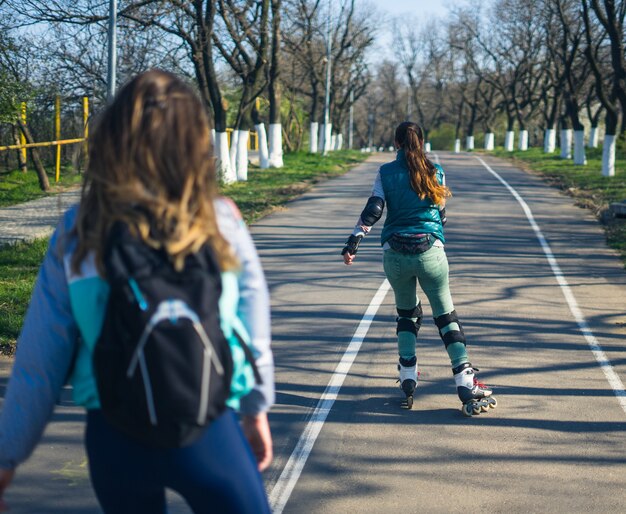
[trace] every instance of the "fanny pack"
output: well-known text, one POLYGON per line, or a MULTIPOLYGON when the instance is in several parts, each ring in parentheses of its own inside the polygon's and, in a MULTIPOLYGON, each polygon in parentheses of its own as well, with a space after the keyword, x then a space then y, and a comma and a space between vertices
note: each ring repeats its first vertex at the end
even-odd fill
POLYGON ((388 241, 387 241, 391 249, 403 254, 420 254, 430 249, 433 245, 436 239, 432 234, 412 234, 394 233, 388 241))

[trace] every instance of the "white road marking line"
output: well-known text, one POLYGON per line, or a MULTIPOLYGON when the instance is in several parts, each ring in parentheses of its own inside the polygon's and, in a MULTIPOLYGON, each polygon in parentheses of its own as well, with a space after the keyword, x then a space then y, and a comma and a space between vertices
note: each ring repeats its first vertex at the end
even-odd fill
POLYGON ((560 286, 571 312, 597 361, 620 404, 626 414, 626 392, 623 384, 593 333, 588 324, 567 281, 564 276, 548 243, 535 220, 531 210, 527 204, 513 187, 512 187, 497 173, 479 157, 475 158, 508 189, 521 206, 544 252, 558 283, 560 286))
POLYGON ((374 296, 341 360, 337 366, 308 423, 279 478, 273 488, 269 498, 273 514, 281 514, 297 482, 309 455, 329 413, 339 393, 341 387, 358 353, 371 324, 390 287, 389 282, 385 279, 374 296))

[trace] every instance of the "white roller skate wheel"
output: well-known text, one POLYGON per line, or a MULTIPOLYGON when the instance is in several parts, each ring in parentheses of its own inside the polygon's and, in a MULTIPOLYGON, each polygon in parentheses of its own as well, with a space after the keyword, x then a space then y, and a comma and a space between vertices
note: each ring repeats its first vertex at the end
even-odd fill
POLYGON ((472 403, 462 404, 461 410, 466 417, 472 417, 474 413, 474 409, 472 403))
POLYGON ((496 398, 493 397, 489 397, 488 400, 490 409, 491 408, 496 408, 497 404, 497 402, 496 398))

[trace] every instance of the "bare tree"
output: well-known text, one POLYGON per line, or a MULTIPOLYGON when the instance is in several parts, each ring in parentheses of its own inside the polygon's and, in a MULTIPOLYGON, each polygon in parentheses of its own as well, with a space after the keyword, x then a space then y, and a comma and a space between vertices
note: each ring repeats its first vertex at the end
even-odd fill
MULTIPOLYGON (((615 157, 616 141, 620 111, 620 97, 624 92, 624 68, 620 63, 620 58, 624 59, 622 50, 622 56, 615 55, 615 50, 619 53, 621 43, 613 40, 613 36, 623 42, 623 29, 625 4, 621 2, 619 8, 612 2, 608 2, 604 11, 599 3, 592 0, 582 0, 582 9, 586 43, 585 52, 595 80, 595 89, 599 99, 605 111, 605 136, 603 146, 603 154, 602 175, 612 177, 615 173, 615 157), (620 79, 620 68, 622 75, 620 79)), ((624 118, 625 114, 622 109, 622 138, 626 131, 624 127, 624 118)))
MULTIPOLYGON (((624 22, 626 15, 626 0, 589 0, 592 8, 598 20, 605 30, 610 42, 610 51, 611 61, 614 73, 613 80, 613 92, 621 107, 621 119, 620 136, 626 138, 626 43, 624 22)), ((588 12, 587 1, 583 0, 583 10, 588 12)), ((587 14, 584 18, 588 18, 587 14)))
POLYGON ((557 60, 563 63, 562 70, 562 82, 564 86, 564 100, 565 114, 571 122, 574 130, 574 165, 582 165, 586 163, 584 147, 584 126, 580 118, 581 104, 581 99, 587 86, 589 71, 588 61, 584 56, 580 48, 584 33, 583 23, 578 12, 577 4, 571 0, 548 0, 546 5, 548 11, 554 14, 554 18, 558 24, 558 44, 553 47, 557 60))
POLYGON ((411 105, 417 110, 417 120, 424 129, 426 141, 431 129, 439 127, 444 118, 444 108, 448 105, 447 99, 447 85, 449 81, 450 69, 447 55, 449 47, 443 33, 435 23, 426 23, 421 28, 416 30, 417 23, 412 18, 405 18, 395 23, 394 32, 394 50, 404 69, 411 96, 411 105))
MULTIPOLYGON (((375 34, 371 14, 359 10, 354 0, 342 0, 335 9, 331 27, 332 49, 331 58, 333 71, 331 76, 330 91, 330 118, 336 135, 341 133, 350 102, 350 95, 356 101, 365 91, 368 79, 366 53, 373 43, 375 34)), ((310 151, 317 151, 317 140, 318 120, 321 116, 325 90, 326 46, 323 15, 322 8, 323 3, 318 0, 292 0, 288 7, 289 16, 291 23, 285 36, 286 59, 297 62, 293 69, 297 71, 307 79, 297 78, 291 85, 302 95, 309 97, 308 108, 310 124, 310 151)))
POLYGON ((272 29, 271 44, 271 63, 269 69, 268 87, 269 97, 269 166, 279 168, 283 166, 282 139, 281 108, 281 48, 282 44, 281 27, 281 18, 282 0, 271 0, 271 6, 272 20, 271 25, 272 29))

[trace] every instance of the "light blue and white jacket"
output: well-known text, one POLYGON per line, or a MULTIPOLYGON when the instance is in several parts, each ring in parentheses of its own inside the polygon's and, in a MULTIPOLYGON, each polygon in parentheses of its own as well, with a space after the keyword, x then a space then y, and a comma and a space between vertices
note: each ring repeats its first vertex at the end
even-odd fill
MULTIPOLYGON (((78 273, 72 272, 70 262, 76 242, 72 236, 78 205, 67 211, 53 235, 37 279, 22 331, 18 340, 14 365, 0 416, 0 468, 13 468, 25 460, 34 449, 51 415, 61 390, 68 379, 73 387, 74 402, 88 409, 96 409, 100 406, 92 365, 92 352, 100 333, 109 291, 108 285, 97 273, 93 256, 84 259, 78 273)), ((223 292, 219 303, 222 328, 226 337, 231 338, 234 329, 252 349, 262 381, 247 394, 253 379, 249 367, 244 366, 243 350, 237 345, 232 345, 238 353, 234 354, 235 368, 229 405, 245 414, 254 414, 268 410, 274 401, 274 367, 270 344, 269 294, 256 249, 244 222, 231 201, 221 197, 214 203, 220 231, 234 249, 240 263, 239 272, 222 272, 223 292)))

